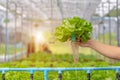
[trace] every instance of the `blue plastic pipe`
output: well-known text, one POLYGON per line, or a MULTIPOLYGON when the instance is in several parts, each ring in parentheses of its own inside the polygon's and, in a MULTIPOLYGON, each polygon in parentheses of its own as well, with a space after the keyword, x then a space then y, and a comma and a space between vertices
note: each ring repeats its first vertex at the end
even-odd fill
POLYGON ((5 80, 5 71, 3 69, 2 74, 2 80, 5 80))
POLYGON ((48 80, 48 71, 46 70, 44 70, 44 80, 48 80))
POLYGON ((87 71, 87 73, 89 73, 94 70, 114 70, 118 72, 119 72, 120 68, 120 66, 114 67, 115 66, 111 67, 87 67, 81 68, 83 67, 79 68, 0 68, 0 71, 77 71, 75 70, 82 71, 87 71))
POLYGON ((58 73, 58 80, 62 80, 62 71, 59 70, 58 73))
POLYGON ((46 71, 44 70, 51 71, 71 71, 75 70, 82 71, 88 71, 86 72, 90 73, 90 71, 95 70, 116 70, 118 72, 120 70, 120 66, 116 67, 91 67, 77 68, 0 68, 0 71, 32 71, 30 70, 35 71, 46 71))
POLYGON ((34 71, 32 69, 30 72, 30 80, 33 80, 34 76, 33 78, 34 71))

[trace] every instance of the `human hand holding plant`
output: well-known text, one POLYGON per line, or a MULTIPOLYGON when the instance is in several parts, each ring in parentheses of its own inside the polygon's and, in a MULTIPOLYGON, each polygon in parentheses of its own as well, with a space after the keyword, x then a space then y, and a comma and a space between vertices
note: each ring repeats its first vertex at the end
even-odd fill
POLYGON ((82 44, 80 43, 82 42, 86 42, 91 39, 92 25, 91 23, 86 20, 80 18, 76 16, 72 18, 67 18, 62 21, 62 25, 61 23, 58 27, 56 27, 54 35, 55 35, 56 39, 62 42, 65 42, 69 40, 71 41, 71 45, 74 59, 75 62, 78 62, 79 57, 78 52, 79 54, 78 49, 79 49, 78 46, 79 48, 78 44, 76 44, 77 40, 81 41, 77 43, 82 44))
POLYGON ((93 40, 89 40, 86 42, 81 42, 78 38, 76 41, 76 45, 77 44, 82 47, 90 47, 91 43, 93 40))

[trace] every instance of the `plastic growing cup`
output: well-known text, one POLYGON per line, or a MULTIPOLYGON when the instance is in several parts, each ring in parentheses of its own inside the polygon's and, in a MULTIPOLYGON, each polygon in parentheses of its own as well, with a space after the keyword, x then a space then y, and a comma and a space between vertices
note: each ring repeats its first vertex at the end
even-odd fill
POLYGON ((74 34, 72 34, 71 38, 73 42, 76 42, 76 35, 74 34))

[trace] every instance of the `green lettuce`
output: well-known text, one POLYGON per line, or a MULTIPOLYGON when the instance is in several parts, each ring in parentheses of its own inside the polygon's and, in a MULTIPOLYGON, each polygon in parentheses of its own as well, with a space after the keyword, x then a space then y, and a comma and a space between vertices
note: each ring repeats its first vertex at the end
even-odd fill
POLYGON ((62 21, 62 25, 61 23, 60 25, 56 27, 54 35, 55 35, 56 39, 57 39, 62 42, 64 42, 68 40, 71 40, 72 36, 72 35, 76 35, 76 38, 81 40, 82 42, 86 42, 87 41, 91 38, 92 28, 92 24, 88 21, 80 18, 76 16, 72 18, 67 18, 62 21))

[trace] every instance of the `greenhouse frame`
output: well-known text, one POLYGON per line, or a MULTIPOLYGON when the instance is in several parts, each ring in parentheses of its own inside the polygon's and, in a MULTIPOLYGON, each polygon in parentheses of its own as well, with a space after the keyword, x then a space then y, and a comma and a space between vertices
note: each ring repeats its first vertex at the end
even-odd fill
MULTIPOLYGON (((65 21, 79 17, 79 19, 87 21, 91 23, 92 27, 92 31, 90 35, 92 39, 107 45, 113 46, 120 47, 120 0, 0 0, 0 73, 0 80, 28 80, 26 79, 35 80, 114 80, 120 80, 120 64, 119 60, 116 60, 102 55, 98 52, 92 49, 81 47, 77 47, 73 48, 73 46, 69 40, 72 40, 72 38, 65 42, 60 42, 56 40, 54 33, 58 26, 65 26, 70 23, 64 23, 65 21), (28 77, 22 77, 25 75, 28 77), (12 75, 14 75, 13 77, 12 79, 12 75), (74 57, 77 56, 77 58, 74 57)), ((67 30, 64 34, 68 34, 67 30)), ((75 35, 74 40, 77 39, 75 35)), ((62 28, 60 32, 62 34, 62 28)))

